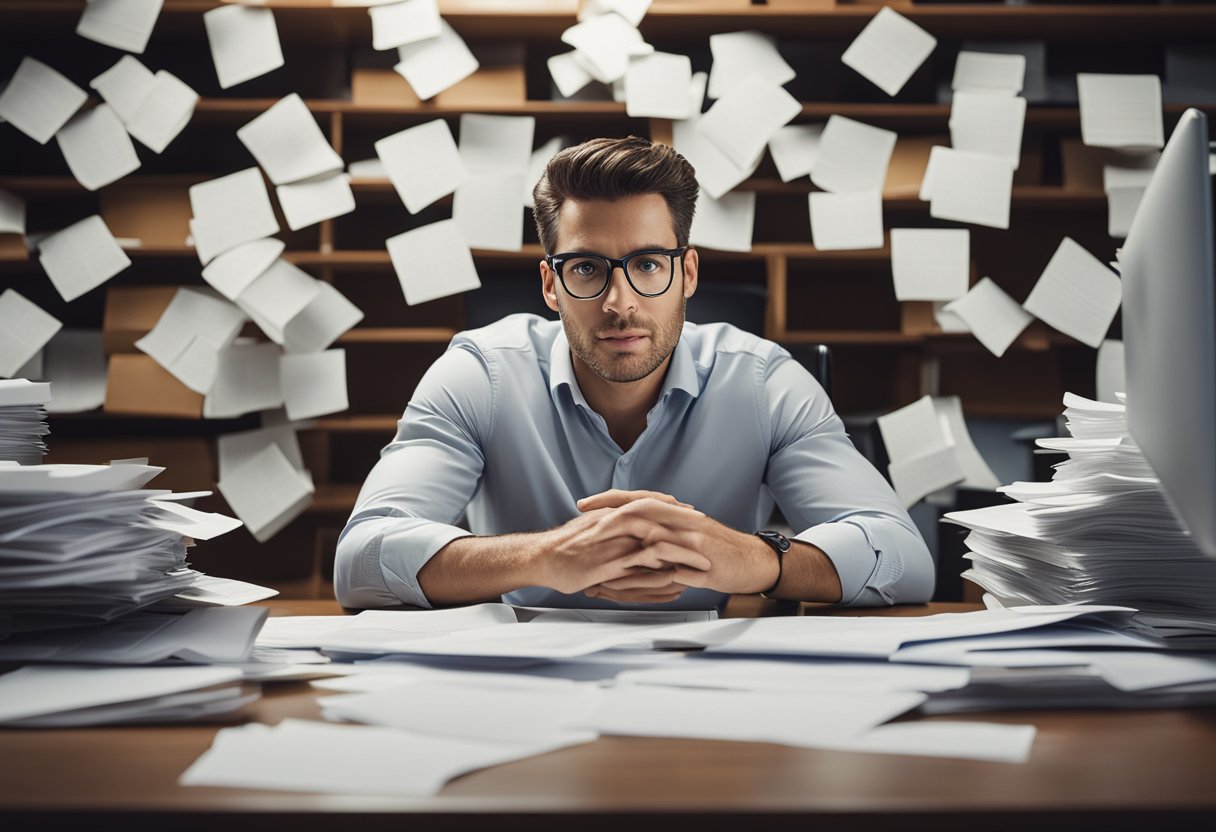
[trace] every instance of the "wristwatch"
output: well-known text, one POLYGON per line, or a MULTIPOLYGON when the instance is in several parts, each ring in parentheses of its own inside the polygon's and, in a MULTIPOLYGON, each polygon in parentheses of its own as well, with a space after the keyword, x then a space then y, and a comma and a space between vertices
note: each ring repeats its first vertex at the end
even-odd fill
POLYGON ((776 590, 781 581, 783 568, 783 556, 791 547, 791 543, 785 536, 778 532, 770 530, 760 530, 754 534, 771 547, 777 555, 779 569, 777 578, 771 586, 760 593, 762 597, 768 597, 768 594, 776 590))

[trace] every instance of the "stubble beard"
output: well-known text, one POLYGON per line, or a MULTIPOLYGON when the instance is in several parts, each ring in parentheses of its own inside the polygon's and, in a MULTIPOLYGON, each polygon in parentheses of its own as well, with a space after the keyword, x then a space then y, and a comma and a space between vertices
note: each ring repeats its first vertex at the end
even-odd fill
POLYGON ((657 370, 673 351, 681 335, 685 318, 686 299, 682 298, 679 309, 664 325, 617 317, 602 321, 596 332, 583 332, 563 312, 559 301, 559 316, 572 351, 577 358, 597 375, 610 382, 625 383, 641 380, 657 370), (596 336, 626 330, 646 330, 649 337, 649 349, 639 355, 607 355, 596 336))

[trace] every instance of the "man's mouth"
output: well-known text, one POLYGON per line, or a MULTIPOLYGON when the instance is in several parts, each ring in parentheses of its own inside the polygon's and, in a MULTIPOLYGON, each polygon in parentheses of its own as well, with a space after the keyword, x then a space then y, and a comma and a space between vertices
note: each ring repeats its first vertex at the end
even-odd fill
POLYGON ((600 336, 601 340, 616 344, 628 344, 637 342, 649 336, 649 332, 636 330, 629 330, 631 331, 617 332, 604 336, 600 336))

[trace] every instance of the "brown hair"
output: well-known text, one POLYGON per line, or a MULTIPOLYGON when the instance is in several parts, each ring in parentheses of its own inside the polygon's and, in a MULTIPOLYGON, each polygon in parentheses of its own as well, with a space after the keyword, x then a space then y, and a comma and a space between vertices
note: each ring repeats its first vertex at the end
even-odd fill
POLYGON ((547 253, 553 254, 557 239, 557 216, 564 202, 569 199, 614 201, 626 197, 657 193, 666 200, 678 246, 687 245, 699 190, 693 167, 686 159, 669 146, 634 136, 626 138, 599 138, 565 149, 553 157, 533 190, 535 222, 541 244, 547 253))

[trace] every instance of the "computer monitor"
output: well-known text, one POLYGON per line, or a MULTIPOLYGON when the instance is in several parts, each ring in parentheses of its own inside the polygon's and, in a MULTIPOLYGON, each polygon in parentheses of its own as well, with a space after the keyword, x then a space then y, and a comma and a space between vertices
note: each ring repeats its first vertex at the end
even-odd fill
POLYGON ((1216 558, 1216 268, 1214 262, 1212 190, 1209 168, 1209 133, 1205 114, 1188 108, 1173 131, 1139 205, 1118 259, 1122 278, 1128 430, 1160 479, 1165 491, 1200 550, 1216 558))

